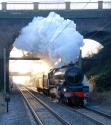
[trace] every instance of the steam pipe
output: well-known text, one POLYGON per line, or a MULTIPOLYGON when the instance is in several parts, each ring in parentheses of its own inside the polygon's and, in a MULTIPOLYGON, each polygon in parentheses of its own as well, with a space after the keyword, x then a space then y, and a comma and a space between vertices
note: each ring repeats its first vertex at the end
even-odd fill
POLYGON ((79 66, 82 71, 82 50, 80 49, 79 62, 79 66))

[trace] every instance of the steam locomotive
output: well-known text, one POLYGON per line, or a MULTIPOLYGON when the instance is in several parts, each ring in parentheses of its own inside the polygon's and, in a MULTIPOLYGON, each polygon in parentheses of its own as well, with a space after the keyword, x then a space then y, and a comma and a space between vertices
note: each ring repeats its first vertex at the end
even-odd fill
POLYGON ((86 102, 89 95, 89 86, 85 85, 84 86, 83 80, 84 76, 80 69, 80 68, 70 65, 72 66, 64 66, 60 68, 56 68, 51 70, 48 74, 48 76, 44 75, 43 76, 38 78, 37 83, 37 89, 39 92, 41 91, 45 94, 49 95, 53 97, 57 97, 59 100, 70 105, 84 106, 86 102))

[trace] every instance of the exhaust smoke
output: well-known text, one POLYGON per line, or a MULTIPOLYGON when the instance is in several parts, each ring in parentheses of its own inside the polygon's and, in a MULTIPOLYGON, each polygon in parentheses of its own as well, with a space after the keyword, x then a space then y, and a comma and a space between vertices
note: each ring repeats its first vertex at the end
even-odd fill
POLYGON ((76 24, 72 21, 68 19, 65 19, 59 15, 53 12, 50 12, 48 16, 46 18, 42 17, 34 17, 32 21, 26 26, 22 29, 20 34, 16 39, 14 43, 14 46, 17 48, 21 49, 34 53, 36 53, 38 57, 43 58, 41 59, 46 60, 52 65, 59 63, 64 64, 74 63, 78 60, 80 51, 80 47, 84 46, 83 45, 83 36, 77 31, 76 30, 76 24))

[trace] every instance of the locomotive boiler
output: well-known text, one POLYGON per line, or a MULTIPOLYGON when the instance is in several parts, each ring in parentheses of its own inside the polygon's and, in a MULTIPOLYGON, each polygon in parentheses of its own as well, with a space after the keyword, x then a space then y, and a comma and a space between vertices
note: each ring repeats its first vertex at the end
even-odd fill
POLYGON ((42 75, 44 76, 38 78, 37 85, 37 89, 38 91, 42 91, 45 94, 56 97, 60 100, 59 101, 70 104, 71 105, 75 105, 84 106, 85 102, 86 103, 89 93, 89 86, 85 85, 83 81, 84 76, 79 67, 74 66, 70 65, 68 66, 64 66, 60 68, 57 68, 53 69, 49 72, 47 76, 46 75, 42 75))

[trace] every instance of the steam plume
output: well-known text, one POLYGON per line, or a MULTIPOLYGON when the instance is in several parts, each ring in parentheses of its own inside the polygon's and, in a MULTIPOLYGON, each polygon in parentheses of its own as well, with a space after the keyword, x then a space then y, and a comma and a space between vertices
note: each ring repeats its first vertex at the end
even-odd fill
POLYGON ((68 19, 66 21, 64 18, 57 14, 53 12, 51 12, 46 18, 42 17, 34 17, 32 21, 27 26, 22 29, 20 35, 16 39, 14 45, 16 47, 20 49, 23 49, 30 52, 36 53, 40 58, 45 59, 49 61, 53 64, 56 62, 60 62, 60 60, 63 64, 67 64, 71 62, 75 63, 78 59, 80 51, 80 48, 83 44, 83 36, 77 31, 76 30, 76 24, 72 21, 68 19))

